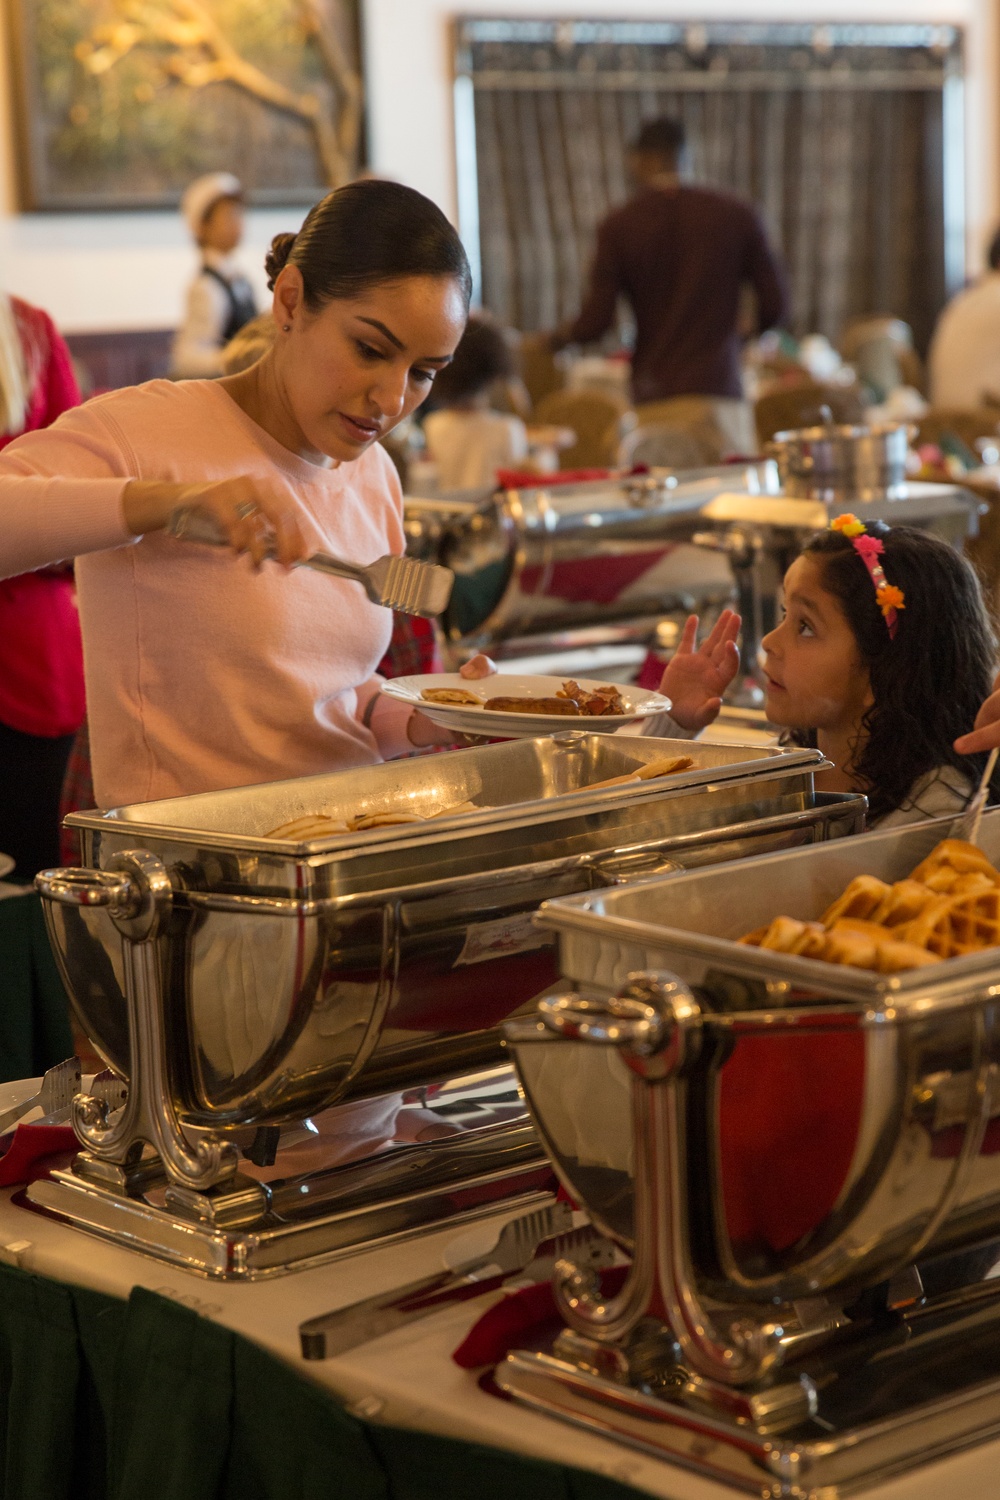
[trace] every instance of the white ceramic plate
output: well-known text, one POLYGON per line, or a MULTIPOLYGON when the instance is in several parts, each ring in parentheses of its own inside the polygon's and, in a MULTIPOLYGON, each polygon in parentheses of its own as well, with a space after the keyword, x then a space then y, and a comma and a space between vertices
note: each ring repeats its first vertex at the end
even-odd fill
MULTIPOLYGON (((445 705, 425 702, 421 696, 423 689, 430 687, 453 687, 465 689, 484 699, 501 696, 546 698, 555 696, 567 678, 552 676, 531 676, 508 673, 499 673, 484 679, 468 680, 457 674, 428 674, 390 679, 381 688, 387 696, 420 708, 435 724, 456 732, 499 738, 528 738, 572 729, 601 733, 612 733, 629 724, 670 709, 670 700, 657 693, 627 685, 618 685, 618 689, 628 708, 627 714, 612 716, 569 716, 540 713, 505 713, 471 705, 445 705)), ((583 688, 594 690, 608 685, 592 679, 576 678, 583 688)))

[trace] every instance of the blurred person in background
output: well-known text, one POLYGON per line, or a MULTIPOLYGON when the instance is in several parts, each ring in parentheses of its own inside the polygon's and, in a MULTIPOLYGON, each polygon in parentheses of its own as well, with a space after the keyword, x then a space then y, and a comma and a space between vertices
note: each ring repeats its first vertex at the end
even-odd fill
POLYGON ((188 291, 184 320, 175 337, 171 372, 175 378, 201 378, 224 374, 223 347, 258 314, 253 290, 235 255, 243 234, 243 194, 240 182, 232 173, 218 172, 199 177, 185 190, 180 207, 200 252, 201 265, 188 291))
MULTIPOLYGON (((81 636, 70 562, 0 580, 0 850, 16 859, 12 880, 28 882, 39 869, 59 864, 59 793, 74 734, 84 720, 85 704, 81 636)), ((45 427, 81 400, 69 352, 47 313, 18 299, 0 295, 0 448, 6 447, 16 436, 45 427)))
POLYGON ((490 409, 491 391, 498 382, 513 382, 516 372, 514 354, 502 329, 485 316, 472 316, 450 364, 436 375, 434 391, 435 409, 423 421, 428 457, 436 467, 438 489, 442 492, 495 486, 497 470, 522 466, 528 455, 527 428, 519 416, 490 409))
POLYGON ((730 194, 682 180, 686 134, 681 121, 662 117, 646 122, 628 151, 628 170, 636 191, 600 223, 587 292, 580 313, 548 336, 553 349, 596 341, 614 325, 619 295, 630 304, 636 328, 631 387, 641 426, 659 423, 696 426, 703 435, 707 421, 717 428, 720 453, 752 454, 757 447, 751 409, 741 383, 741 339, 754 331, 745 325, 743 293, 749 287, 755 300, 756 331, 762 332, 784 321, 788 308, 785 272, 754 205, 730 194))
POLYGON ((930 398, 933 407, 968 410, 987 406, 1000 408, 1000 232, 998 228, 987 251, 987 268, 979 280, 956 295, 945 307, 938 318, 928 354, 930 398))

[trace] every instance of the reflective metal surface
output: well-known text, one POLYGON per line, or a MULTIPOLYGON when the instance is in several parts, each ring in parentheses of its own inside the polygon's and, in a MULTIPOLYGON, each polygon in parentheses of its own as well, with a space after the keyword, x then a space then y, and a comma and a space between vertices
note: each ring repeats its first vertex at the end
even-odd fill
MULTIPOLYGON (((585 785, 677 748, 677 742, 573 733, 550 740, 516 742, 333 775, 76 816, 89 865, 106 870, 118 853, 140 847, 159 861, 171 886, 170 909, 157 938, 157 982, 162 988, 173 1099, 186 1124, 229 1126, 299 1118, 336 1100, 428 1083, 500 1059, 499 1023, 531 1002, 556 979, 551 937, 534 927, 531 914, 545 897, 633 878, 671 862, 699 862, 803 842, 859 827, 861 800, 814 799, 815 751, 792 755, 684 744, 697 765, 683 776, 587 793, 585 785), (482 812, 297 845, 263 838, 264 831, 301 812, 453 805, 469 797, 482 804, 482 812)), ((130 1074, 122 935, 105 908, 45 900, 50 936, 79 1021, 111 1065, 130 1074)))
POLYGON ((774 465, 762 464, 656 474, 642 478, 502 491, 463 516, 454 516, 442 526, 440 517, 425 513, 429 531, 440 525, 438 559, 457 575, 443 624, 450 639, 491 644, 515 636, 564 631, 573 627, 640 617, 655 619, 672 610, 687 610, 729 600, 734 586, 725 559, 689 544, 694 533, 710 525, 701 514, 705 503, 724 491, 759 497, 778 491, 774 465))
MULTIPOLYGON (((891 976, 747 948, 732 939, 777 913, 815 918, 858 872, 893 880, 903 878, 951 827, 940 821, 734 866, 680 873, 625 888, 546 903, 538 920, 560 934, 560 969, 599 1010, 612 996, 633 994, 642 973, 651 991, 676 982, 690 989, 698 1009, 698 1060, 664 1088, 671 1095, 674 1190, 670 1211, 676 1253, 686 1258, 695 1295, 770 1308, 776 1300, 857 1293, 923 1255, 961 1246, 1000 1229, 1000 968, 997 949, 891 976)), ((540 1131, 562 1178, 602 1228, 630 1247, 642 1236, 633 1190, 644 1172, 649 1141, 639 1142, 629 1112, 635 1066, 621 1037, 612 1045, 572 1039, 537 1021, 513 1029, 519 1073, 540 1131)), ((1000 857, 1000 812, 989 812, 982 823, 981 844, 994 859, 1000 857)), ((671 1173, 661 1165, 656 1191, 662 1208, 671 1173)))
POLYGON ((832 424, 779 432, 767 446, 767 451, 776 462, 783 491, 789 495, 815 498, 831 504, 893 499, 905 492, 907 458, 911 429, 905 424, 886 424, 866 427, 832 424))

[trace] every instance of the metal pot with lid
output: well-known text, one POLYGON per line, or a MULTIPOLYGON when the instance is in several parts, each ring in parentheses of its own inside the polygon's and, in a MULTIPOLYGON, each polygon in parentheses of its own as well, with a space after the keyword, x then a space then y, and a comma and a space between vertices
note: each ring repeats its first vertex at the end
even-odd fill
POLYGON ((835 424, 831 419, 819 426, 778 432, 765 450, 777 463, 783 492, 790 496, 818 499, 826 503, 861 502, 899 498, 905 491, 907 454, 912 430, 908 424, 879 424, 871 427, 835 424))

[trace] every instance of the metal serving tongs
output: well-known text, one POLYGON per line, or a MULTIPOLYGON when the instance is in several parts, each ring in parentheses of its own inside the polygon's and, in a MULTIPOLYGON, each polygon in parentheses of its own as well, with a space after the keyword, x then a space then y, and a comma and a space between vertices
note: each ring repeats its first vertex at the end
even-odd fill
POLYGON ((957 837, 973 844, 977 844, 980 826, 985 808, 989 791, 989 784, 996 765, 1000 749, 995 748, 990 751, 978 788, 971 799, 955 831, 957 837))
MULTIPOLYGON (((408 558, 387 555, 368 565, 352 564, 320 551, 294 565, 359 582, 373 603, 405 613, 433 618, 439 615, 447 605, 454 582, 454 574, 449 569, 408 558)), ((226 545, 226 539, 207 512, 191 506, 179 508, 173 512, 166 528, 167 533, 177 538, 219 546, 226 545)), ((264 556, 274 559, 277 553, 270 546, 264 556)))

